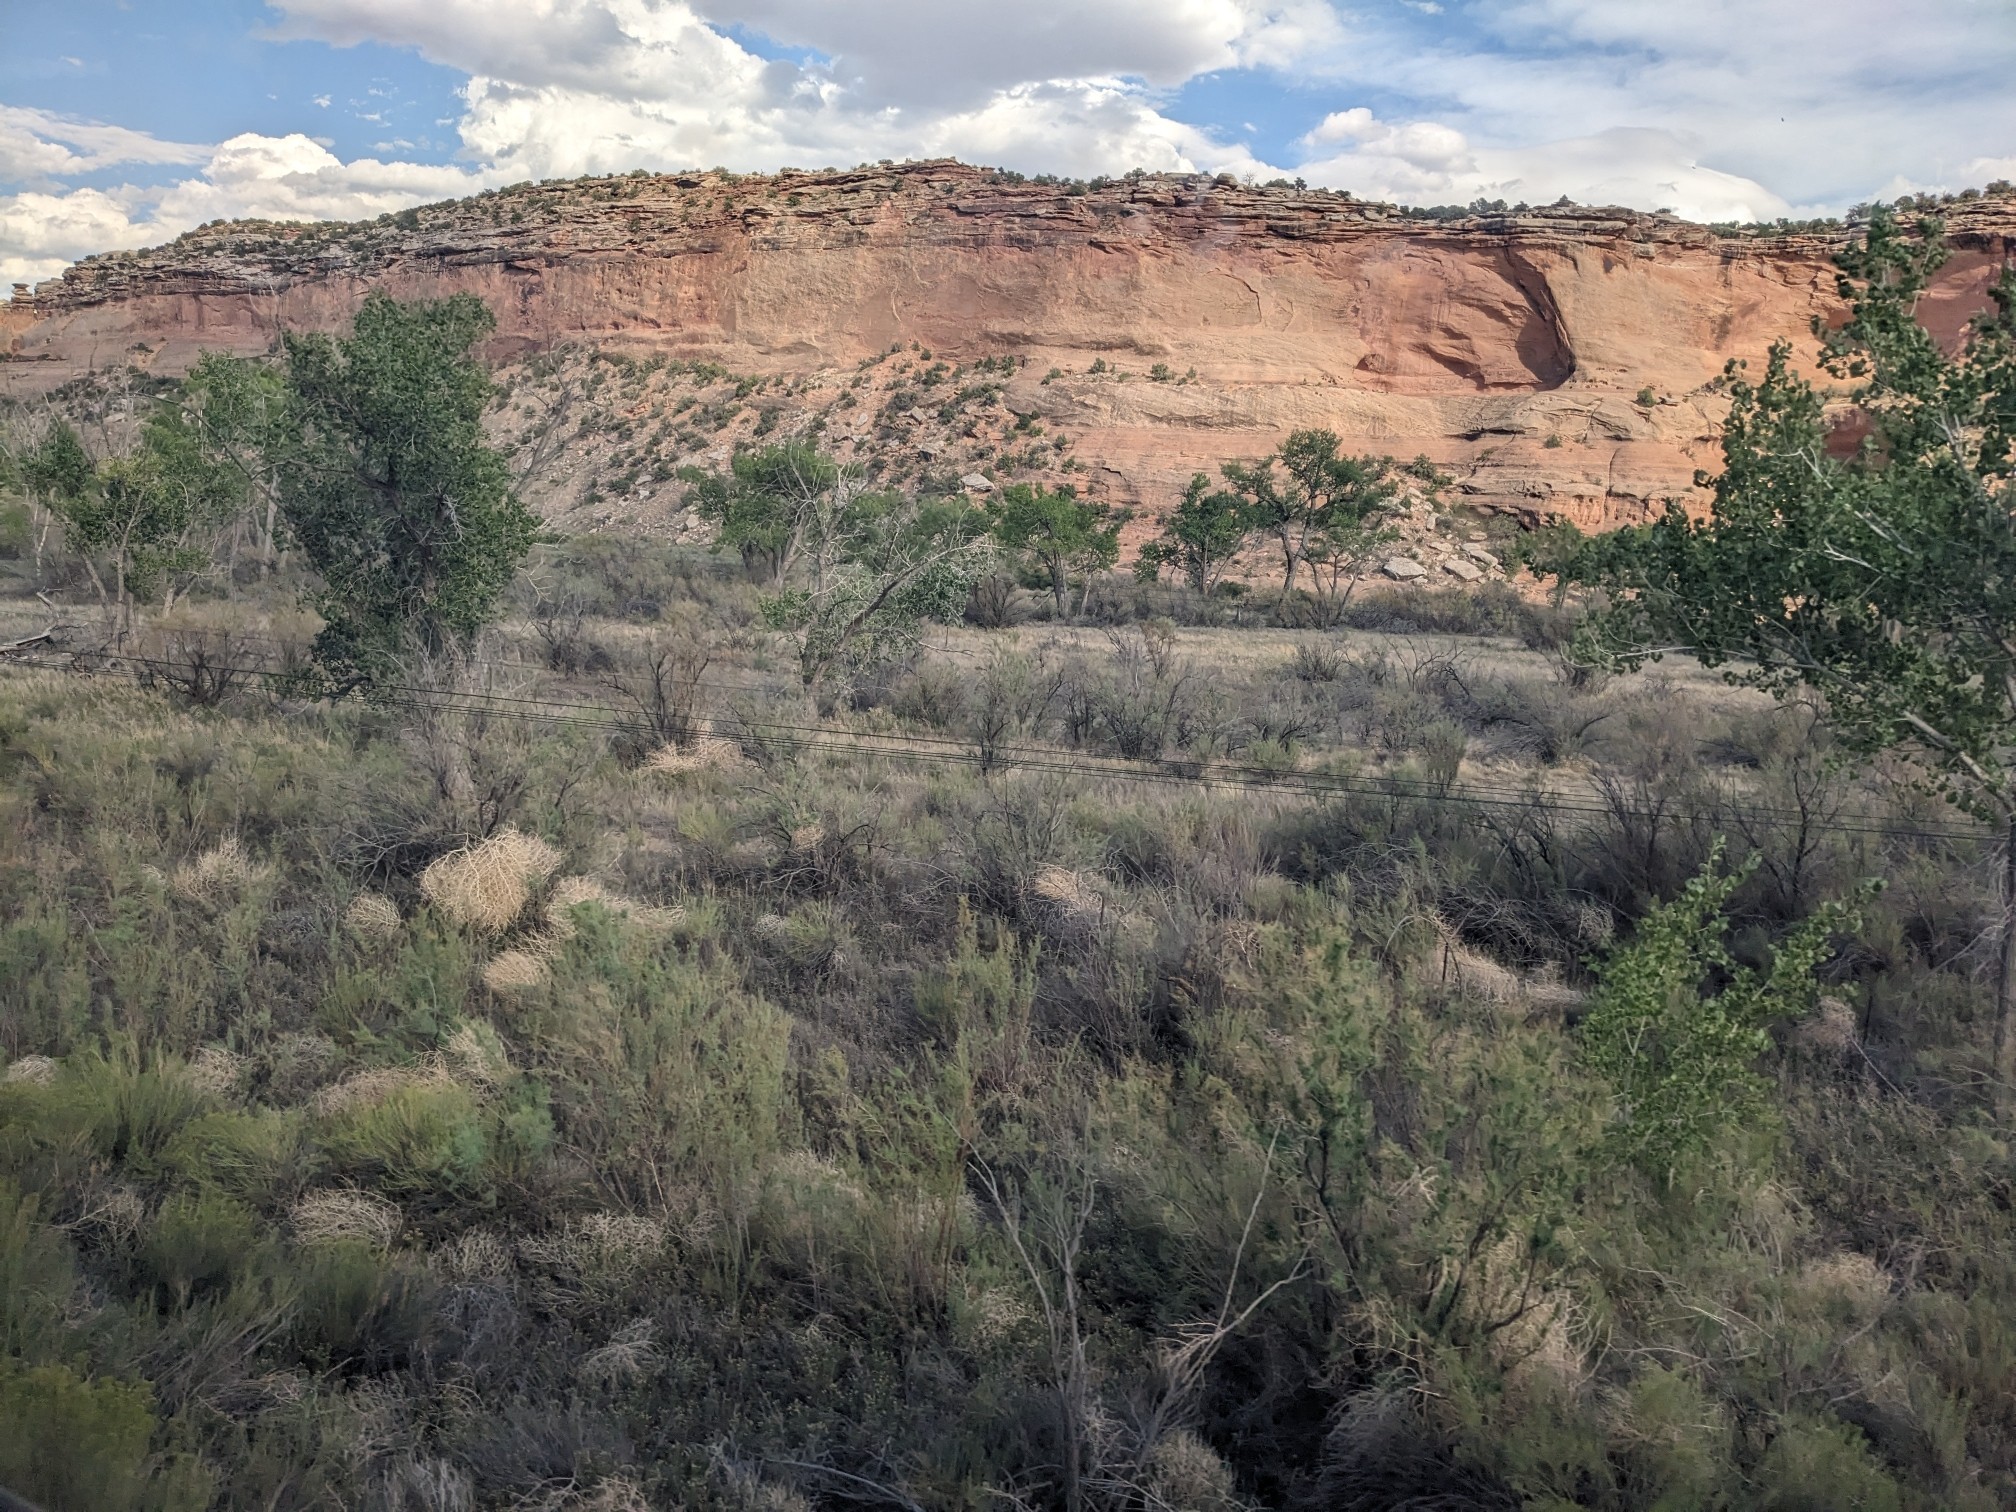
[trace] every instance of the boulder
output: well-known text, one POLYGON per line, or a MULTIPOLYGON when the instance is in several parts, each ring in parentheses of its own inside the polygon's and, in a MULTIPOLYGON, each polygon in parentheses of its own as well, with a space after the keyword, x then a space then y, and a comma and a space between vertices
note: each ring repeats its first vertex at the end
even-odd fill
POLYGON ((1427 569, 1419 562, 1407 557, 1395 556, 1384 562, 1380 569, 1387 577, 1399 581, 1413 581, 1427 576, 1427 569))
POLYGON ((1440 564, 1441 570, 1465 582, 1476 582, 1484 576, 1482 569, 1471 562, 1459 558, 1445 561, 1440 564))
POLYGON ((995 486, 993 482, 983 475, 976 472, 965 475, 960 479, 961 486, 969 493, 982 494, 992 492, 995 486))
POLYGON ((1473 561, 1487 568, 1496 569, 1501 566, 1500 559, 1493 553, 1481 545, 1472 544, 1464 547, 1464 554, 1473 561))

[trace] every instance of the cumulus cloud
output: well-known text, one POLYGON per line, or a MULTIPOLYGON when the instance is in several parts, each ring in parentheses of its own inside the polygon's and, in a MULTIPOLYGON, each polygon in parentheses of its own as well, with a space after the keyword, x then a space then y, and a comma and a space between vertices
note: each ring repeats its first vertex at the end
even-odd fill
POLYGON ((1961 187, 1968 181, 1970 159, 2016 152, 2016 13, 2005 0, 1915 0, 1906 20, 1892 0, 1840 0, 1821 11, 1805 0, 1695 0, 1681 7, 1656 0, 1509 0, 1505 4, 1465 7, 1444 18, 1360 29, 1351 48, 1324 61, 1344 88, 1377 88, 1383 96, 1425 102, 1420 114, 1457 128, 1473 143, 1507 151, 1540 142, 1594 140, 1620 126, 1664 131, 1685 144, 1696 162, 1759 183, 1801 207, 1837 209, 1869 196, 1894 173, 1926 186, 1961 187))
POLYGON ((1467 203, 1478 198, 1546 204, 1564 195, 1578 203, 1664 209, 1701 221, 1773 219, 1790 214, 1792 206, 1759 183, 1702 166, 1686 142, 1666 131, 1618 127, 1592 135, 1510 149, 1473 147, 1462 132, 1429 121, 1394 125, 1378 121, 1368 109, 1356 108, 1329 116, 1303 140, 1314 156, 1299 169, 1309 179, 1371 196, 1415 203, 1467 203))
POLYGON ((165 141, 119 126, 80 121, 43 110, 0 104, 0 178, 12 182, 55 180, 108 167, 131 164, 195 164, 207 156, 204 147, 165 141))
MULTIPOLYGON (((30 283, 54 276, 72 261, 92 253, 165 241, 211 219, 252 217, 284 220, 363 219, 419 202, 467 193, 483 185, 483 176, 465 169, 363 159, 345 162, 303 134, 274 137, 244 134, 192 155, 202 165, 198 175, 160 188, 81 188, 58 192, 29 190, 0 198, 0 284, 30 283)), ((191 162, 191 149, 128 132, 84 145, 101 156, 100 167, 191 162)))

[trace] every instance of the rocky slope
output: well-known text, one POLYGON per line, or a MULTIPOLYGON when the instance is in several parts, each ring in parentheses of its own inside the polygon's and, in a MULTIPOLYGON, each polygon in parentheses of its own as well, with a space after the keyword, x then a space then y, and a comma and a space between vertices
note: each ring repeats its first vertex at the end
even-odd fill
MULTIPOLYGON (((281 328, 339 326, 370 287, 410 296, 473 291, 498 314, 497 360, 592 349, 647 359, 713 405, 709 384, 734 383, 742 413, 706 429, 663 422, 669 389, 628 417, 589 423, 591 437, 660 408, 665 441, 641 472, 715 452, 748 431, 847 421, 834 410, 841 392, 855 395, 854 430, 889 443, 1025 455, 1032 430, 1064 435, 1080 479, 1117 502, 1156 509, 1197 469, 1266 451, 1291 428, 1327 425, 1356 448, 1432 459, 1473 506, 1601 526, 1639 518, 1715 462, 1716 376, 1730 357, 1756 361, 1780 338, 1810 351, 1810 322, 1836 314, 1829 236, 1727 237, 1669 217, 1567 206, 1439 222, 1322 191, 1257 188, 1205 177, 1151 176, 1081 185, 1022 182, 952 162, 817 173, 641 175, 514 188, 362 225, 215 224, 159 249, 94 257, 0 308, 0 393, 23 398, 107 368, 179 372, 204 348, 264 351, 281 328), (887 399, 938 363, 969 388, 983 359, 999 426, 943 411, 943 393, 892 413, 887 399), (768 406, 743 404, 758 379, 768 406)), ((2016 202, 1974 200, 1946 212, 1955 252, 1930 303, 1933 324, 1956 331, 2016 246, 2016 202)), ((594 512, 607 462, 576 456, 551 507, 594 512)), ((630 477, 617 496, 671 510, 671 494, 630 477)), ((551 393, 520 408, 528 439, 551 393)), ((564 441, 580 453, 578 416, 564 441)))

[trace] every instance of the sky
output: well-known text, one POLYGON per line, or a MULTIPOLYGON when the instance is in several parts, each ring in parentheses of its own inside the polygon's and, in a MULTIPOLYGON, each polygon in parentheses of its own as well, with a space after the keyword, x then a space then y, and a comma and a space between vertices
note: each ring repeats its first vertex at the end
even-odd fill
POLYGON ((642 169, 822 167, 933 156, 1078 177, 1141 168, 1291 178, 1409 204, 1571 199, 1736 221, 1834 213, 1869 199, 2016 178, 2016 0, 1267 0, 8 0, 0 75, 0 287, 52 277, 78 256, 157 243, 217 217, 358 218, 523 180, 642 169))

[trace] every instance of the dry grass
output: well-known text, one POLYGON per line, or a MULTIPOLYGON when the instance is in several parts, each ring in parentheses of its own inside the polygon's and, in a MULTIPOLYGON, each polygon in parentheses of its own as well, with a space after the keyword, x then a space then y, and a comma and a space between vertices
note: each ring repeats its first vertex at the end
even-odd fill
POLYGON ((23 1082, 38 1085, 46 1085, 54 1081, 58 1070, 58 1062, 53 1058, 43 1055, 28 1055, 11 1062, 0 1081, 11 1082, 23 1082))
POLYGON ((1038 866, 1029 888, 1033 895, 1073 918, 1097 917, 1104 910, 1105 901, 1089 878, 1080 873, 1052 864, 1038 866))
POLYGON ((316 1093, 311 1100, 311 1107, 318 1115, 326 1116, 357 1106, 378 1103, 403 1087, 441 1083, 450 1080, 447 1068, 438 1057, 427 1057, 412 1065, 374 1068, 356 1073, 316 1093))
POLYGON ((486 840, 438 858, 422 872, 418 887, 427 900, 457 923, 493 935, 504 933, 525 912, 535 886, 557 872, 562 858, 554 848, 537 838, 508 827, 486 840))
POLYGON ((360 1240, 381 1248, 390 1248, 403 1225, 403 1215, 396 1205, 371 1193, 355 1189, 342 1189, 310 1193, 297 1201, 289 1217, 295 1238, 304 1244, 360 1240))
POLYGON ((188 1068, 189 1079, 201 1090, 212 1095, 223 1096, 236 1088, 244 1072, 244 1057, 223 1047, 212 1045, 200 1050, 188 1068))
POLYGON ((1486 1346, 1507 1374, 1508 1382, 1531 1389, 1574 1392, 1590 1378, 1591 1365, 1573 1333, 1580 1315, 1572 1296, 1550 1277, 1537 1274, 1530 1264, 1521 1235, 1510 1232, 1478 1257, 1460 1295, 1458 1309, 1470 1322, 1493 1324, 1486 1346))
POLYGON ((731 742, 713 737, 701 737, 682 745, 669 743, 644 761, 641 769, 658 774, 675 776, 708 771, 732 770, 748 766, 749 762, 738 746, 731 742))
POLYGON ((1800 1271, 1796 1290, 1815 1303, 1845 1309, 1860 1323, 1866 1323, 1880 1314, 1891 1300, 1891 1277, 1868 1255, 1843 1250, 1810 1262, 1800 1271))
POLYGON ((444 1057, 453 1074, 462 1079, 486 1088, 495 1088, 511 1080, 516 1074, 507 1049, 494 1029, 486 1024, 465 1022, 448 1038, 443 1047, 444 1057))
POLYGON ((513 1255, 509 1243, 489 1229, 478 1228, 467 1230, 429 1251, 427 1257, 429 1264, 453 1281, 470 1282, 501 1277, 513 1270, 513 1255))
POLYGON ((376 892, 364 891, 356 897, 345 912, 344 921, 349 931, 359 939, 369 942, 387 942, 398 935, 402 924, 398 909, 389 899, 376 892))
POLYGON ((1816 1012, 1797 1026, 1793 1036, 1796 1042, 1808 1049, 1823 1054, 1846 1055, 1856 1048, 1859 1038, 1856 1012, 1850 1005, 1839 998, 1828 996, 1820 999, 1816 1012))
POLYGON ((545 959, 531 949, 515 948, 501 952, 486 965, 481 975, 484 986, 500 997, 536 988, 548 980, 549 968, 545 959))
POLYGON ((655 1326, 650 1319, 636 1319, 624 1326, 603 1346, 583 1357, 576 1369, 583 1380, 604 1387, 614 1386, 641 1378, 664 1358, 655 1345, 655 1326))
POLYGON ((270 873, 270 868, 256 862, 246 854, 236 837, 231 835, 214 847, 177 867, 169 884, 179 897, 191 902, 220 902, 238 894, 270 873))
POLYGON ((666 1226, 657 1219, 637 1214, 604 1211, 590 1214, 575 1221, 558 1233, 526 1237, 519 1242, 519 1252, 529 1261, 573 1274, 618 1278, 633 1276, 663 1251, 667 1236, 666 1226))
POLYGON ((583 876, 569 876, 556 883, 545 909, 546 928, 551 940, 562 941, 572 938, 577 928, 573 915, 574 908, 593 903, 620 915, 643 928, 660 929, 675 927, 686 920, 686 910, 680 906, 662 907, 642 903, 612 892, 595 879, 583 876))

